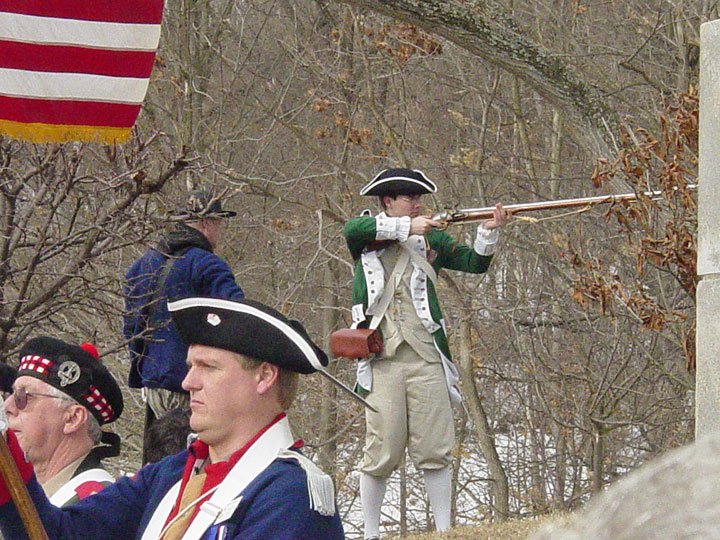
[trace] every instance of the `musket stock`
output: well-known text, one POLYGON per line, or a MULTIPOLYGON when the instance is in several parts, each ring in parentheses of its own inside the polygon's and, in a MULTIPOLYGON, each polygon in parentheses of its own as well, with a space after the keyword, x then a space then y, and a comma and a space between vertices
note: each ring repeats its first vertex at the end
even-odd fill
MULTIPOLYGON (((637 200, 639 194, 634 193, 616 194, 579 198, 504 205, 503 208, 512 215, 533 211, 575 208, 609 203, 630 202, 637 200)), ((438 228, 443 229, 452 224, 465 223, 471 223, 492 218, 495 207, 490 207, 459 209, 448 209, 433 215, 432 219, 443 224, 438 228)), ((658 198, 662 195, 662 191, 646 191, 644 195, 654 199, 658 198)), ((697 189, 697 184, 688 184, 687 189, 697 189)))

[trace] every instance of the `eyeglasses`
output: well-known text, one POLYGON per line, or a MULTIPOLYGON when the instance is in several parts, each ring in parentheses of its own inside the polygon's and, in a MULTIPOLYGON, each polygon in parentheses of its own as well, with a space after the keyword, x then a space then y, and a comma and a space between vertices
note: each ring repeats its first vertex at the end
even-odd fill
POLYGON ((28 397, 32 396, 39 397, 46 397, 58 399, 67 399, 63 397, 50 394, 39 393, 31 392, 27 392, 24 388, 20 388, 13 391, 12 395, 16 406, 19 411, 25 409, 28 403, 28 397))

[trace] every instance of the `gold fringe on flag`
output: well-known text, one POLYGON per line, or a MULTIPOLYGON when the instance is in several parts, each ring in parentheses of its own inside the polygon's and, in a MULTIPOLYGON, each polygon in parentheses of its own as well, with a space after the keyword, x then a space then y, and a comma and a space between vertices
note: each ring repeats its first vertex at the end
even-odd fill
POLYGON ((73 141, 96 142, 109 145, 125 143, 129 140, 132 128, 124 128, 77 125, 61 125, 38 123, 24 123, 5 120, 0 120, 0 134, 13 138, 34 143, 51 143, 56 142, 61 143, 73 141))

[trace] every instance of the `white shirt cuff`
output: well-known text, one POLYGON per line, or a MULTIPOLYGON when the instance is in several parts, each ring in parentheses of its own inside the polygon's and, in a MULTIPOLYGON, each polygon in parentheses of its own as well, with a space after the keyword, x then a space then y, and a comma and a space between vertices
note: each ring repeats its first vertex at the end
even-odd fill
POLYGON ((411 223, 411 219, 409 216, 399 217, 386 217, 376 216, 376 240, 397 240, 401 242, 406 241, 409 236, 411 223))
POLYGON ((477 233, 474 245, 474 250, 480 255, 493 255, 495 251, 495 247, 499 237, 499 229, 485 229, 482 224, 477 227, 477 233))

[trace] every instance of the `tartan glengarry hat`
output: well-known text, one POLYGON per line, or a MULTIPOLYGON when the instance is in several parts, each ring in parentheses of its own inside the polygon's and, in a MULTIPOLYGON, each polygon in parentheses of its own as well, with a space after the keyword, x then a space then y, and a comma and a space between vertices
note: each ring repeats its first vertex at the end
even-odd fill
POLYGON ((291 371, 306 374, 321 370, 328 364, 327 355, 313 343, 304 328, 298 321, 290 320, 276 310, 261 303, 249 300, 230 300, 202 297, 192 297, 168 303, 168 309, 178 332, 185 343, 209 346, 244 355, 261 361, 265 361, 291 371))
POLYGON ((219 218, 227 218, 236 216, 236 212, 223 209, 219 198, 213 196, 211 192, 203 190, 194 190, 189 193, 187 204, 185 209, 174 214, 179 218, 188 219, 219 218))
POLYGON ((385 196, 410 195, 435 193, 438 187, 429 179, 425 175, 422 171, 405 168, 390 168, 382 171, 370 182, 360 190, 360 195, 373 196, 385 196))
POLYGON ((18 377, 27 376, 36 378, 60 390, 88 409, 101 425, 114 421, 119 417, 123 409, 123 399, 121 389, 111 374, 99 359, 96 348, 88 343, 81 346, 68 344, 58 339, 46 336, 41 336, 29 340, 22 348, 19 355, 18 377))

